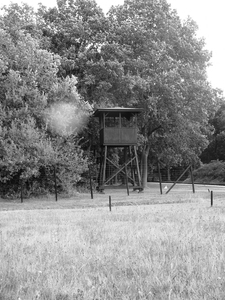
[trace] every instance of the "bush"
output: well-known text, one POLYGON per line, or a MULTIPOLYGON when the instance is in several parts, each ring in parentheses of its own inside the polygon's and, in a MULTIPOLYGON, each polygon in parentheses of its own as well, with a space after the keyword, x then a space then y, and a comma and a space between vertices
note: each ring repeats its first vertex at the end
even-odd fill
MULTIPOLYGON (((197 183, 214 184, 224 184, 225 182, 225 162, 219 161, 211 161, 210 163, 206 164, 204 164, 199 168, 193 172, 194 181, 197 183)), ((186 182, 190 182, 190 178, 185 181, 186 182)))

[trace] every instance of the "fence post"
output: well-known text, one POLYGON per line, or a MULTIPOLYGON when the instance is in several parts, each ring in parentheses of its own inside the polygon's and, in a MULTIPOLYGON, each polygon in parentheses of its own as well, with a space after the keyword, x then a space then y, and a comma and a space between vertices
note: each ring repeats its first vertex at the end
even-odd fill
POLYGON ((93 190, 92 181, 91 174, 90 165, 89 167, 89 173, 90 187, 91 195, 91 199, 93 199, 93 190))
POLYGON ((57 187, 56 170, 56 168, 54 165, 54 181, 55 195, 55 201, 57 201, 58 200, 57 187))
POLYGON ((182 177, 190 168, 192 166, 189 165, 185 170, 173 184, 167 191, 166 193, 167 195, 170 191, 182 177))
POLYGON ((20 182, 21 188, 21 192, 20 197, 21 195, 20 199, 21 197, 21 203, 23 203, 23 181, 21 178, 21 184, 20 182))
POLYGON ((194 194, 195 192, 194 179, 193 174, 193 170, 191 165, 190 167, 190 174, 191 176, 192 188, 194 194))
POLYGON ((213 191, 210 192, 211 196, 211 208, 213 205, 213 191))
POLYGON ((109 196, 109 210, 111 213, 111 196, 109 196))

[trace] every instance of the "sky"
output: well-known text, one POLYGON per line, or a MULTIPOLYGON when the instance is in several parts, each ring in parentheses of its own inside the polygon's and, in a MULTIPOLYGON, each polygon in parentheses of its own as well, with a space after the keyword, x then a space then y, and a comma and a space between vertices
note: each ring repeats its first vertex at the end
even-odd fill
MULTIPOLYGON (((208 79, 214 88, 219 88, 224 91, 225 96, 225 80, 224 76, 225 66, 225 40, 224 36, 225 22, 224 14, 225 4, 225 0, 167 0, 167 1, 173 9, 176 9, 181 19, 185 19, 189 16, 196 22, 199 28, 198 33, 198 37, 204 37, 206 42, 206 49, 212 52, 212 57, 211 62, 212 66, 208 68, 208 79)), ((124 0, 95 0, 106 13, 112 5, 122 4, 124 0)), ((36 7, 39 2, 40 2, 49 7, 56 5, 56 0, 22 0, 30 5, 36 7)), ((9 4, 11 0, 0 0, 0 6, 9 4)), ((11 1, 20 3, 21 0, 13 0, 11 1)))

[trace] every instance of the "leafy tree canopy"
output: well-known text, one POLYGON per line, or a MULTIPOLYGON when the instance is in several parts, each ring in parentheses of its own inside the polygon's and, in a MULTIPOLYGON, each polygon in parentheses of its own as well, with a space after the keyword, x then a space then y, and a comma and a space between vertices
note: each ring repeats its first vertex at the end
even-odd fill
MULTIPOLYGON (((66 104, 75 109, 76 107, 76 115, 80 118, 87 115, 90 107, 80 96, 76 89, 76 79, 73 77, 58 78, 58 74, 61 61, 60 56, 40 47, 41 40, 32 36, 32 34, 23 29, 26 24, 16 27, 12 24, 18 8, 18 25, 23 18, 19 18, 21 11, 17 5, 13 5, 6 10, 6 15, 1 16, 0 23, 2 26, 0 28, 0 113, 1 117, 0 126, 0 161, 1 167, 0 178, 1 182, 11 181, 16 175, 18 178, 28 180, 33 177, 39 177, 41 169, 54 165, 69 165, 73 170, 74 178, 78 178, 81 170, 86 168, 86 161, 81 150, 78 155, 74 148, 74 140, 64 140, 70 150, 66 156, 62 148, 57 146, 60 140, 60 135, 69 136, 60 131, 54 132, 53 128, 49 125, 49 119, 46 113, 57 103, 66 104)), ((77 123, 75 124, 73 120, 68 120, 68 116, 64 115, 64 121, 67 120, 68 127, 65 130, 71 134, 77 134, 77 123)), ((84 122, 78 125, 83 126, 84 122)))

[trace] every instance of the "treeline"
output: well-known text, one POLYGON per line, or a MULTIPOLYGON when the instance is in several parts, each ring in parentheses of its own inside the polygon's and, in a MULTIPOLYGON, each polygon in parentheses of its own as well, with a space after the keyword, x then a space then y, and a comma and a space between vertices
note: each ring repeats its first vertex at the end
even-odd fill
POLYGON ((140 155, 142 162, 142 178, 144 186, 147 180, 147 167, 157 161, 169 166, 199 162, 199 156, 206 147, 213 132, 210 121, 223 100, 221 92, 211 87, 207 79, 207 67, 210 63, 211 53, 205 49, 204 39, 197 37, 197 25, 192 19, 182 21, 176 13, 165 0, 125 0, 124 4, 112 7, 106 16, 94 0, 57 0, 57 7, 49 8, 40 5, 37 11, 25 4, 12 4, 2 8, 0 17, 0 191, 2 195, 17 193, 21 180, 25 184, 28 192, 38 194, 53 189, 52 172, 56 169, 60 189, 67 193, 71 193, 92 160, 91 151, 97 144, 97 127, 90 113, 97 107, 107 107, 120 106, 145 108, 139 120, 140 155))

